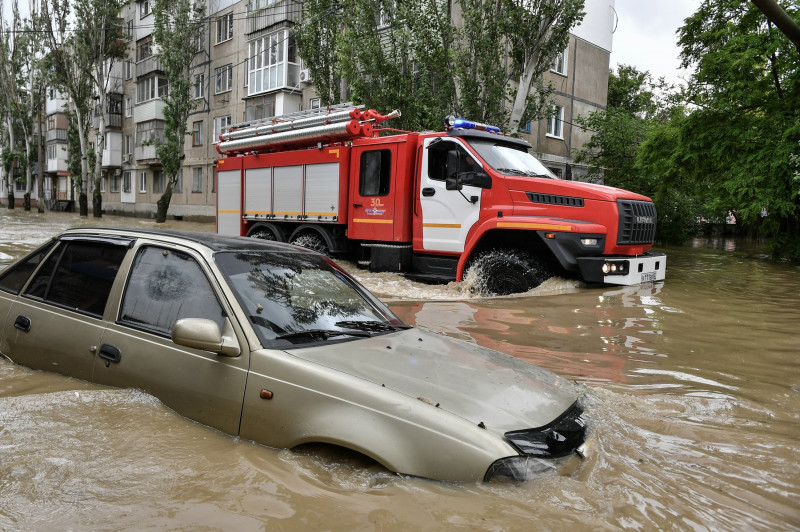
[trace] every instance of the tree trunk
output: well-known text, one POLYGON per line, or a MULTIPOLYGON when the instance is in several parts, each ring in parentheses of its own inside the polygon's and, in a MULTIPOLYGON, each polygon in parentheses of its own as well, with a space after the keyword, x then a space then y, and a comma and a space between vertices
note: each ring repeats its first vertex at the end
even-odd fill
POLYGON ((25 211, 30 211, 31 209, 31 196, 30 192, 26 192, 23 196, 23 206, 25 211))
POLYGON ((161 197, 157 202, 156 223, 164 223, 166 220, 167 212, 171 201, 171 197, 173 192, 173 186, 171 180, 169 180, 165 190, 161 197))
MULTIPOLYGON (((43 213, 47 211, 44 190, 44 151, 42 148, 42 121, 41 106, 37 114, 38 118, 37 123, 38 129, 37 156, 38 164, 38 194, 37 209, 38 213, 43 213)), ((41 105, 41 97, 39 100, 41 105)))
POLYGON ((88 216, 88 199, 87 195, 85 191, 81 190, 79 197, 79 215, 84 217, 88 216))
POLYGON ((93 207, 93 218, 102 218, 102 195, 100 189, 100 179, 97 178, 93 193, 93 199, 92 203, 93 207))
POLYGON ((12 184, 9 185, 8 198, 8 209, 14 209, 15 207, 15 198, 13 190, 13 182, 12 180, 12 184))

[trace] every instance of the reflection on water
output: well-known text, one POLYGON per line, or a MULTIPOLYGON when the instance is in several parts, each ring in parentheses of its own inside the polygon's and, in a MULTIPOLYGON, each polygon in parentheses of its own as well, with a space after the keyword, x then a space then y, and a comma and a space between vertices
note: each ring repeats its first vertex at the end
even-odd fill
MULTIPOLYGON (((418 285, 391 274, 373 274, 350 268, 368 287, 392 299, 392 307, 406 322, 465 341, 484 345, 546 367, 582 384, 592 420, 592 452, 575 474, 514 487, 482 484, 458 485, 397 477, 370 463, 337 454, 275 450, 230 437, 175 415, 150 396, 135 391, 108 389, 0 361, 0 529, 82 528, 417 530, 491 530, 572 529, 783 530, 800 528, 800 463, 795 456, 800 427, 800 267, 772 263, 738 246, 734 252, 712 246, 667 249, 671 263, 666 282, 646 286, 589 288, 557 278, 529 295, 486 299, 467 297, 460 287, 418 285)), ((0 252, 16 257, 77 220, 74 215, 46 215, 47 225, 34 217, 0 212, 0 252)), ((149 221, 104 217, 100 225, 153 224, 149 221)), ((212 230, 213 226, 198 224, 191 229, 212 230)))

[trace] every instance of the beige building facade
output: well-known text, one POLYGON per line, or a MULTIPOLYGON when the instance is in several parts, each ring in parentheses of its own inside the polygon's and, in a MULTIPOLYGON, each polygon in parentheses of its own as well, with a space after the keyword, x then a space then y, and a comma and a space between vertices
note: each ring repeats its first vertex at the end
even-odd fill
MULTIPOLYGON (((191 73, 197 107, 188 120, 183 171, 170 203, 169 215, 180 218, 212 220, 215 215, 216 203, 215 172, 220 131, 230 125, 304 110, 320 105, 307 71, 304 70, 291 30, 302 16, 302 3, 298 0, 207 0, 206 8, 209 24, 196 44, 198 52, 191 73)), ((102 178, 103 206, 106 213, 151 217, 155 215, 157 202, 167 184, 154 146, 164 129, 162 96, 167 92, 166 77, 159 63, 153 36, 152 0, 139 0, 126 4, 121 15, 130 38, 127 61, 112 67, 120 81, 109 95, 109 101, 117 102, 106 111, 119 111, 118 119, 109 119, 102 178)), ((528 124, 523 134, 546 165, 562 177, 579 178, 587 172, 585 168, 574 165, 571 153, 590 138, 590 134, 573 125, 575 118, 606 106, 613 17, 613 0, 586 0, 586 19, 571 35, 567 49, 556 61, 546 78, 555 88, 554 118, 528 124)))

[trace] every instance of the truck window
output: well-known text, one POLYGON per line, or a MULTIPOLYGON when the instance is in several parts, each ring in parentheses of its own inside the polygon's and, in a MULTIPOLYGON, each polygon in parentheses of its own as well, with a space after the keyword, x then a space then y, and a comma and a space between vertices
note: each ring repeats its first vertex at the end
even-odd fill
POLYGON ((436 180, 445 181, 448 175, 455 175, 456 172, 466 172, 478 170, 478 165, 472 156, 467 153, 461 146, 453 142, 442 141, 434 144, 428 148, 428 174, 430 179, 436 180), (448 168, 448 151, 456 150, 458 153, 459 168, 448 168))
POLYGON ((388 194, 390 189, 391 161, 391 150, 386 149, 380 150, 365 151, 361 154, 359 184, 359 194, 362 196, 384 196, 388 194))

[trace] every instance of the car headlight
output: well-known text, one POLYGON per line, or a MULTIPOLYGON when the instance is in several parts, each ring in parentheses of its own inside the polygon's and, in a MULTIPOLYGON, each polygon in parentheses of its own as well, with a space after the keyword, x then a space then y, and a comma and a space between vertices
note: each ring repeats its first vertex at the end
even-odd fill
POLYGON ((526 455, 544 458, 552 458, 569 455, 584 443, 586 436, 586 423, 582 409, 576 402, 560 416, 550 423, 542 427, 537 428, 506 432, 505 436, 517 450, 526 455))
POLYGON ((484 477, 484 482, 495 481, 526 481, 557 473, 557 464, 552 460, 548 460, 527 456, 512 456, 497 460, 488 469, 484 477))

